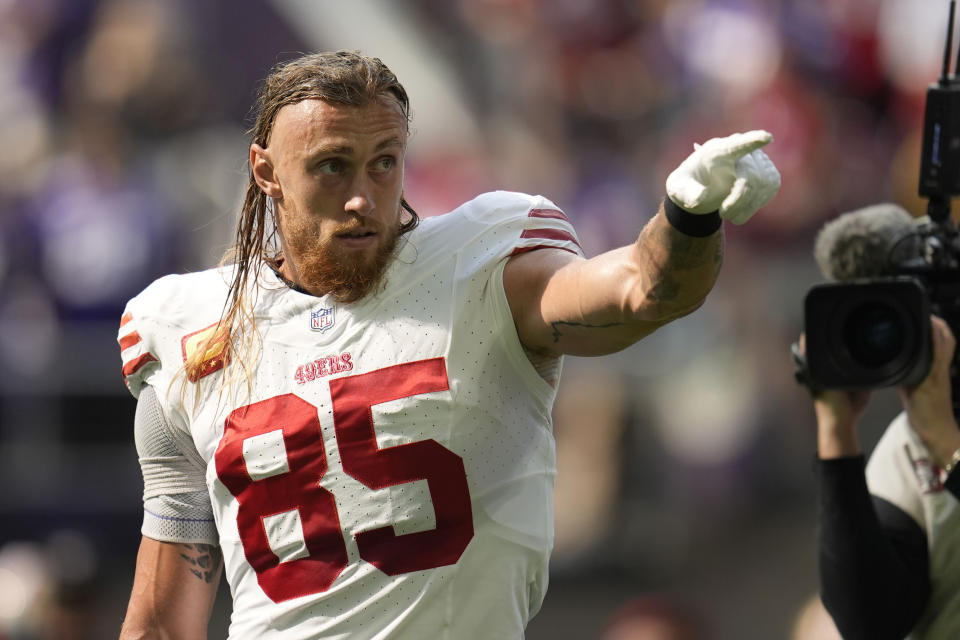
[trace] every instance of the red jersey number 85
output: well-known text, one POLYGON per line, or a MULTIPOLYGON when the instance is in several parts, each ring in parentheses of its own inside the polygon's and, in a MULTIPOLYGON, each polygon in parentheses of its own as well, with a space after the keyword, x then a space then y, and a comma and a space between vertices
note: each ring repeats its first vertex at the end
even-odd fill
MULTIPOLYGON (((327 590, 347 564, 347 552, 333 494, 318 483, 328 469, 317 408, 291 392, 242 407, 229 414, 215 457, 218 477, 238 501, 238 529, 246 558, 255 571, 261 588, 275 603, 327 590), (245 456, 253 451, 268 451, 275 455, 245 456), (303 535, 283 535, 297 529, 298 522, 303 535), (271 542, 268 531, 277 532, 271 542)), ((329 380, 337 444, 345 473, 373 490, 426 479, 437 521, 435 529, 397 536, 391 525, 357 533, 355 537, 361 557, 389 576, 456 563, 473 536, 472 508, 462 458, 432 439, 384 448, 378 448, 371 411, 373 405, 421 394, 449 390, 444 359, 434 358, 329 380)))

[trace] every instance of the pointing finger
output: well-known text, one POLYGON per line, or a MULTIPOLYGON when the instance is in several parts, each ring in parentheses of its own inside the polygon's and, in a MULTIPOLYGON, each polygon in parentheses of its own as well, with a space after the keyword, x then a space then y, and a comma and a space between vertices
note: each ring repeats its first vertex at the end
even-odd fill
POLYGON ((709 141, 705 146, 710 145, 716 155, 735 160, 752 152, 770 143, 773 139, 772 133, 763 130, 755 130, 743 133, 736 133, 723 138, 716 138, 709 141))

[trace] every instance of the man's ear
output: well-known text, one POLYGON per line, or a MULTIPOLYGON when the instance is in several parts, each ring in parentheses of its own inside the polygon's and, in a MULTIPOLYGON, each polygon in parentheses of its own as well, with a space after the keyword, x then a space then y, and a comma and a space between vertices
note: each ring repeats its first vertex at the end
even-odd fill
POLYGON ((269 198, 282 199, 282 189, 274 170, 273 161, 267 149, 263 148, 259 144, 253 143, 250 147, 250 154, 249 159, 254 179, 258 185, 269 198))

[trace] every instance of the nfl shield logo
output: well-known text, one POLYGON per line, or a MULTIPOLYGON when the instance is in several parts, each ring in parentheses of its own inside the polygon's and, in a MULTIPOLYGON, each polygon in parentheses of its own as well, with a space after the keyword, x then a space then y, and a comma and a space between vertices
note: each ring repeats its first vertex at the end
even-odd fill
POLYGON ((334 326, 335 310, 334 306, 328 308, 323 308, 311 312, 311 316, 310 325, 312 330, 322 332, 334 326))

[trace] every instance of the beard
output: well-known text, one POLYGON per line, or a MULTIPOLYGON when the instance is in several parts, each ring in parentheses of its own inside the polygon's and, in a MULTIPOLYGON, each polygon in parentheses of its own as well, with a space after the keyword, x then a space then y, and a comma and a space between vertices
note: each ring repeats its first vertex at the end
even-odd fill
POLYGON ((347 304, 355 302, 380 289, 385 283, 385 273, 391 261, 400 235, 399 226, 387 227, 375 219, 352 221, 337 227, 327 239, 318 240, 315 230, 288 228, 288 246, 297 257, 298 286, 316 295, 329 295, 339 303, 347 304), (376 230, 378 243, 372 255, 367 251, 348 250, 338 245, 333 236, 362 228, 376 230))

